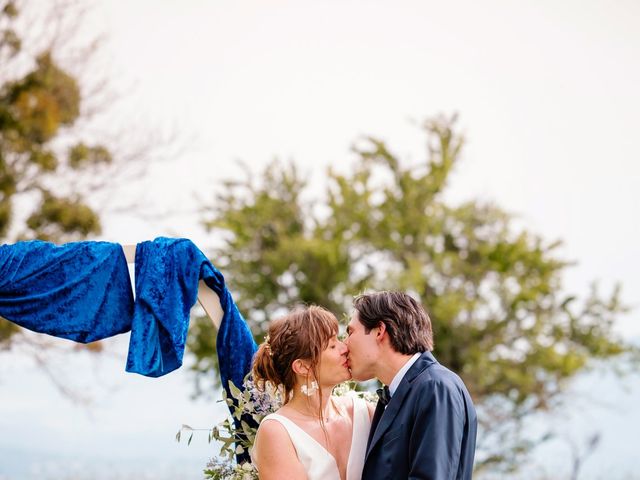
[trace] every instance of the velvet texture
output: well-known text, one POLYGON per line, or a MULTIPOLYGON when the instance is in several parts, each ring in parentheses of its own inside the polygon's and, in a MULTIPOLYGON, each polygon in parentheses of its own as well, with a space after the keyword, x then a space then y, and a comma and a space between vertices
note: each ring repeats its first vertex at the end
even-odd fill
POLYGON ((103 242, 79 242, 57 246, 51 243, 39 241, 29 241, 0 246, 0 316, 30 330, 84 343, 98 340, 128 331, 130 327, 134 304, 126 260, 121 245, 103 242))
POLYGON ((153 241, 139 243, 136 250, 136 299, 127 365, 127 371, 156 377, 181 367, 190 318, 190 310, 197 300, 198 283, 201 278, 218 296, 224 313, 217 338, 217 348, 222 384, 227 390, 229 379, 240 387, 251 366, 252 358, 257 348, 250 330, 238 310, 225 284, 224 277, 189 239, 175 239, 159 237, 153 241))
POLYGON ((91 342, 131 330, 126 370, 156 378, 181 367, 189 322, 190 310, 197 300, 198 283, 201 278, 219 297, 224 314, 217 337, 217 347, 222 383, 227 392, 229 380, 240 386, 250 369, 253 356, 257 348, 250 331, 227 289, 222 275, 190 240, 162 238, 138 244, 136 252, 136 299, 134 304, 126 260, 121 245, 104 242, 78 242, 60 246, 40 241, 24 242, 0 246, 0 315, 17 324, 34 331, 80 342, 91 342))

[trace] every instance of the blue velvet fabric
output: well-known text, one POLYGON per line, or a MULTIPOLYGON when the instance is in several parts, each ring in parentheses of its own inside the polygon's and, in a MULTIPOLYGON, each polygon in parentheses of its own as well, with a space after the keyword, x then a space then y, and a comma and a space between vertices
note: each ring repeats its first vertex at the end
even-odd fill
POLYGON ((198 283, 201 278, 220 298, 223 316, 217 338, 217 347, 222 384, 227 388, 229 379, 240 387, 245 375, 249 372, 252 359, 257 347, 249 329, 226 287, 223 276, 190 240, 159 237, 154 240, 138 244, 136 251, 136 299, 127 366, 127 371, 153 376, 163 375, 181 366, 189 323, 190 310, 197 300, 198 283))
POLYGON ((184 239, 156 238, 156 240, 139 243, 136 248, 135 271, 136 300, 129 346, 126 370, 148 376, 157 377, 173 371, 181 366, 189 323, 191 307, 195 304, 197 298, 200 264, 208 261, 191 241, 184 239))
POLYGON ((79 242, 57 246, 49 242, 28 241, 0 247, 0 316, 30 330, 84 343, 100 340, 129 330, 134 304, 126 260, 121 245, 103 242, 79 242))
MULTIPOLYGON (((222 383, 229 396, 231 395, 229 381, 242 390, 244 379, 251 370, 252 361, 258 347, 248 326, 235 304, 227 288, 221 283, 219 293, 224 314, 217 337, 216 346, 222 383)), ((205 276, 205 281, 215 292, 218 287, 212 285, 205 276)), ((214 268, 219 281, 224 282, 222 275, 214 268)))
POLYGON ((81 342, 90 342, 131 330, 126 370, 157 378, 181 367, 191 310, 197 299, 198 283, 201 278, 219 296, 224 314, 217 337, 217 347, 222 383, 226 390, 230 380, 239 387, 250 369, 253 356, 257 348, 250 331, 227 289, 222 275, 190 240, 162 238, 138 244, 136 252, 136 298, 134 306, 126 260, 121 245, 104 242, 80 242, 57 246, 48 242, 33 241, 0 246, 0 316, 31 330, 81 342))

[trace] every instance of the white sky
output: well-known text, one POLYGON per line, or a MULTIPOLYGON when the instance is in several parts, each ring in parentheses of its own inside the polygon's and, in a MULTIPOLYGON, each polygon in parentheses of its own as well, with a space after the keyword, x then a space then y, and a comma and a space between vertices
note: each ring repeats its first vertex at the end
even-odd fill
MULTIPOLYGON (((324 185, 325 166, 343 167, 352 160, 348 146, 362 135, 374 134, 388 141, 391 148, 413 162, 424 158, 423 135, 409 122, 442 113, 460 112, 460 125, 469 140, 449 193, 453 200, 476 198, 491 200, 520 216, 525 226, 549 239, 564 238, 566 257, 580 262, 567 278, 571 289, 582 289, 595 278, 606 286, 621 280, 628 302, 635 303, 640 285, 635 273, 640 233, 636 216, 640 199, 636 184, 640 177, 640 143, 635 132, 640 122, 640 28, 640 2, 599 2, 473 2, 377 1, 181 2, 140 0, 133 2, 106 2, 101 20, 106 21, 114 72, 124 80, 137 83, 129 104, 193 140, 192 149, 183 156, 157 166, 135 190, 145 190, 148 203, 190 212, 198 208, 192 192, 211 199, 221 179, 239 174, 234 162, 239 158, 258 170, 274 157, 296 160, 313 178, 312 186, 324 185)), ((162 225, 131 228, 130 220, 122 216, 110 220, 107 236, 128 241, 153 236, 162 225)), ((196 234, 194 216, 172 217, 171 230, 196 234)), ((640 334, 640 323, 627 319, 622 327, 625 332, 640 334)))
MULTIPOLYGON (((167 125, 193 141, 190 151, 152 167, 146 178, 123 187, 119 195, 145 198, 154 210, 172 209, 186 213, 151 222, 123 214, 107 217, 104 239, 129 243, 164 234, 188 236, 204 247, 212 241, 198 228, 194 192, 211 199, 221 179, 239 174, 235 162, 239 157, 259 171, 272 158, 294 159, 312 176, 312 186, 323 186, 326 166, 344 168, 352 159, 348 146, 361 135, 375 135, 389 141, 390 147, 413 163, 424 157, 423 137, 410 121, 457 112, 468 142, 448 195, 455 201, 473 198, 490 200, 519 215, 525 226, 549 239, 564 239, 564 255, 580 263, 566 276, 569 289, 583 293, 590 281, 598 278, 606 288, 620 280, 626 302, 640 308, 639 247, 640 111, 640 1, 376 1, 352 0, 244 2, 218 1, 106 0, 97 4, 95 29, 109 33, 105 48, 113 74, 122 85, 136 84, 129 97, 122 100, 131 117, 121 113, 111 121, 144 132, 148 125, 167 125), (128 124, 136 111, 149 118, 148 124, 128 124)), ((27 393, 6 369, 2 374, 0 412, 10 413, 27 393)), ((98 407, 96 424, 113 424, 113 435, 101 434, 136 449, 116 432, 119 423, 143 425, 134 413, 106 413, 98 407)), ((618 330, 628 336, 640 336, 637 310, 619 321, 618 330)), ((175 380, 186 388, 180 404, 173 386, 171 404, 183 412, 192 408, 187 400, 188 387, 185 375, 175 380)), ((139 381, 130 395, 157 399, 158 391, 139 381)), ((21 367, 36 388, 47 389, 31 368, 21 367)), ((164 428, 172 435, 177 413, 164 428)), ((140 443, 152 444, 158 431, 140 443)), ((20 436, 12 422, 9 434, 20 436)), ((73 435, 62 427, 58 435, 73 435)), ((162 455, 173 455, 167 446, 162 455)))

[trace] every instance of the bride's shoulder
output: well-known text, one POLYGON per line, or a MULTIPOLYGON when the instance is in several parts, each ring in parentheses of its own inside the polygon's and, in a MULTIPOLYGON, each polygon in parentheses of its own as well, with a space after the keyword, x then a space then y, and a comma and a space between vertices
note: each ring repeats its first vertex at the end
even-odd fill
MULTIPOLYGON (((282 407, 277 410, 267 415, 260 421, 259 428, 267 428, 272 429, 272 427, 262 427, 268 425, 279 425, 283 429, 285 428, 283 424, 282 417, 285 417, 286 420, 287 418, 286 412, 282 411, 282 407), (274 420, 276 421, 269 421, 274 420)), ((278 428, 275 429, 278 430, 278 428)))
POLYGON ((282 416, 276 413, 267 416, 261 421, 256 434, 256 443, 260 443, 262 450, 264 445, 268 446, 269 449, 274 448, 276 449, 291 445, 291 439, 285 424, 280 420, 282 416))
POLYGON ((289 478, 306 478, 305 472, 298 458, 295 447, 284 424, 280 422, 281 416, 271 414, 262 420, 258 429, 251 455, 252 460, 260 472, 260 478, 282 478, 282 472, 287 472, 289 478))

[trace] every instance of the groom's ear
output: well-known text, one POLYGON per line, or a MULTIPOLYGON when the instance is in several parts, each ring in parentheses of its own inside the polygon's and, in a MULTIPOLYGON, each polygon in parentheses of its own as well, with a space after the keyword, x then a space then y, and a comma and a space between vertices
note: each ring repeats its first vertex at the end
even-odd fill
POLYGON ((376 335, 376 340, 381 341, 384 337, 385 332, 386 334, 386 324, 383 322, 381 320, 376 328, 376 330, 375 337, 376 335))
POLYGON ((296 374, 301 375, 307 375, 310 373, 310 369, 308 365, 304 361, 300 359, 296 359, 292 364, 292 369, 296 374))

